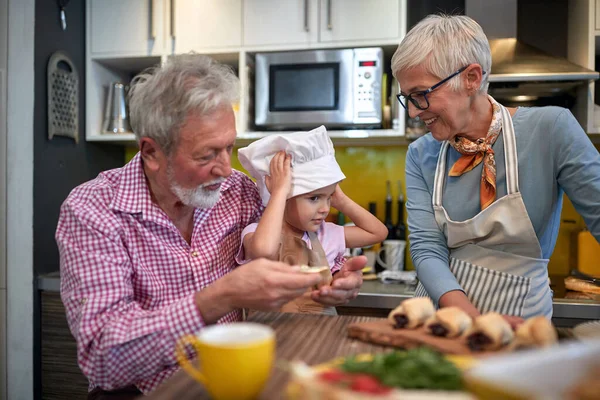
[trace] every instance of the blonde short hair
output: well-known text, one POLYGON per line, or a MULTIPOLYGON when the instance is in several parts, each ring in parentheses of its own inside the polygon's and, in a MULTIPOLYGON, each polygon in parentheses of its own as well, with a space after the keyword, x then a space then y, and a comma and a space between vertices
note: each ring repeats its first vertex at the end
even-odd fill
MULTIPOLYGON (((480 25, 470 17, 459 15, 429 15, 412 28, 402 40, 392 58, 391 67, 393 75, 397 79, 401 72, 420 65, 424 65, 426 71, 442 79, 450 75, 466 65, 473 64, 479 64, 485 72, 480 88, 480 92, 487 92, 488 86, 488 79, 492 65, 491 52, 488 40, 480 25)), ((461 86, 461 80, 453 79, 447 83, 454 91, 461 86)))

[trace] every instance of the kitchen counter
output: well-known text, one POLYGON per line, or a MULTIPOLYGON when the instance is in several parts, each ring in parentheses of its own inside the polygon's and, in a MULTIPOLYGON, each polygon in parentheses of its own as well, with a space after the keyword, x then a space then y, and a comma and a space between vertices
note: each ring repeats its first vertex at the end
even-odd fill
MULTIPOLYGON (((392 309, 399 305, 402 301, 412 297, 414 293, 414 287, 402 284, 384 284, 377 280, 364 282, 357 298, 349 302, 345 307, 350 308, 377 309, 392 309)), ((553 321, 556 326, 565 327, 571 327, 587 320, 600 320, 600 302, 592 300, 578 300, 561 298, 564 294, 564 285, 561 285, 563 277, 551 277, 551 281, 560 283, 551 285, 556 296, 553 301, 553 321)), ((37 277, 37 290, 56 292, 60 291, 60 278, 59 271, 37 277)))
MULTIPOLYGON (((345 307, 354 307, 384 309, 393 309, 403 301, 413 296, 415 287, 402 284, 384 284, 377 280, 365 281, 357 298, 348 303, 345 307)), ((553 298, 553 321, 556 326, 565 327, 571 327, 587 320, 600 320, 600 302, 592 300, 583 300, 567 299, 560 297, 553 298)), ((564 294, 564 284, 561 289, 560 285, 552 285, 556 296, 564 294)), ((554 280, 559 282, 561 277, 554 280)))

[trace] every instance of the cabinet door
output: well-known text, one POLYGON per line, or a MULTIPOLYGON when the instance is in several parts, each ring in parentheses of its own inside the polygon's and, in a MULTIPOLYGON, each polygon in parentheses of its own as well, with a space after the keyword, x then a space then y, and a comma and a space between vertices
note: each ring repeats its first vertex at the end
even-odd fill
POLYGON ((102 54, 153 55, 160 55, 164 50, 164 22, 165 0, 88 0, 87 4, 89 13, 91 54, 102 54))
POLYGON ((596 30, 600 30, 600 0, 596 0, 595 3, 595 28, 596 30))
POLYGON ((316 42, 318 37, 318 0, 245 0, 244 7, 244 46, 306 44, 316 42))
POLYGON ((184 53, 194 50, 217 48, 240 47, 242 42, 241 34, 242 14, 242 0, 170 0, 173 7, 171 19, 171 35, 173 36, 175 53, 184 53))
POLYGON ((6 363, 7 359, 6 334, 7 319, 6 306, 6 289, 0 288, 0 398, 7 398, 7 367, 6 363))
POLYGON ((372 0, 368 1, 358 0, 320 0, 320 41, 324 42, 393 39, 400 37, 400 0, 372 0))

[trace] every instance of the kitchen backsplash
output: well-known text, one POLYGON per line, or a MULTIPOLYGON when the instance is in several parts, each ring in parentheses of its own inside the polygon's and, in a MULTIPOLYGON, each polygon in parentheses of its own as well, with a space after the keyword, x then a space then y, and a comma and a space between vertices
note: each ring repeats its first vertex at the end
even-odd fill
MULTIPOLYGON (((377 216, 381 221, 384 217, 384 203, 386 195, 386 180, 390 180, 392 184, 392 194, 394 201, 397 197, 397 180, 401 180, 403 192, 405 195, 405 159, 408 146, 391 146, 387 147, 336 147, 336 158, 347 178, 341 185, 345 193, 364 208, 368 208, 368 202, 377 201, 377 216)), ((585 228, 582 217, 576 212, 571 202, 565 197, 561 219, 561 224, 554 253, 550 260, 548 272, 552 275, 568 273, 571 265, 576 266, 576 234, 585 228)), ((235 169, 246 172, 237 160, 237 148, 232 155, 232 164, 235 169)), ((126 161, 130 160, 137 152, 137 148, 129 147, 126 152, 126 161)), ((409 256, 407 263, 407 269, 414 269, 409 256)), ((397 220, 397 211, 394 205, 393 210, 393 221, 397 220)), ((600 146, 596 146, 600 151, 600 146)))

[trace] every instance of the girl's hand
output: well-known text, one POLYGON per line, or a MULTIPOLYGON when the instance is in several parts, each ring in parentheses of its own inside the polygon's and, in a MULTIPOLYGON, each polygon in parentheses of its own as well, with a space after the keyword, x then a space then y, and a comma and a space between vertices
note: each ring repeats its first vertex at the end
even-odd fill
POLYGON ((343 208, 345 202, 348 198, 345 194, 340 187, 340 185, 338 184, 332 196, 331 201, 331 206, 340 211, 344 212, 343 208))
POLYGON ((291 175, 291 156, 287 154, 283 151, 279 151, 273 158, 270 163, 270 175, 265 177, 265 183, 272 196, 276 193, 283 193, 286 197, 290 193, 292 184, 291 175))

